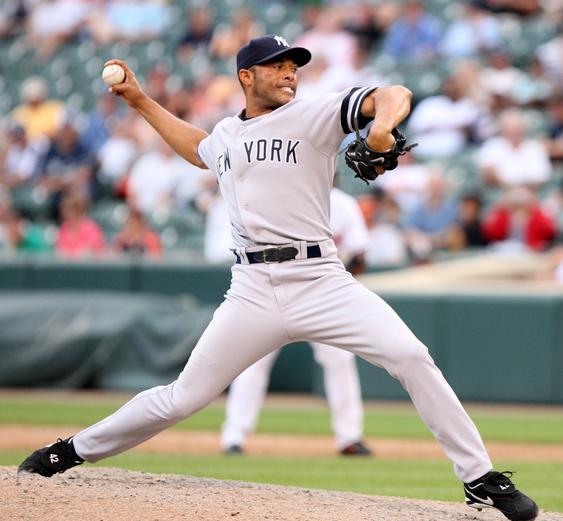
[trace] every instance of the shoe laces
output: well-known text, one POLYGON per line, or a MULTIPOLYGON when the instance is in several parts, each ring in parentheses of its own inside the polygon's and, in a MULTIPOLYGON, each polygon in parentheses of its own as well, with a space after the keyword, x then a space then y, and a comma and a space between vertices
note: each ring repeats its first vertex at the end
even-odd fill
POLYGON ((516 491, 515 485, 513 483, 510 478, 513 476, 514 472, 510 471, 504 471, 502 472, 495 472, 490 476, 484 480, 484 485, 486 490, 493 493, 510 494, 516 491))
POLYGON ((510 478, 514 475, 514 471, 501 471, 503 472, 498 472, 494 474, 490 477, 488 481, 492 484, 496 485, 503 484, 512 484, 512 482, 510 478))
POLYGON ((68 445, 66 441, 60 438, 58 438, 56 443, 55 444, 56 446, 62 450, 62 452, 68 453, 68 445))

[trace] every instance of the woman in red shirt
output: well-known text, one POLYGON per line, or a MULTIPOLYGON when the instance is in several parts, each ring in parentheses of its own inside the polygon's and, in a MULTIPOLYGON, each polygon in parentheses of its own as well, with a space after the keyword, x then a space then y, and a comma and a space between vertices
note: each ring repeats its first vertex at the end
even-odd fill
POLYGON ((556 234, 556 226, 552 219, 539 207, 535 195, 530 189, 523 187, 516 187, 508 190, 499 205, 493 208, 483 224, 484 235, 492 242, 507 241, 511 240, 520 243, 534 250, 542 250, 549 246, 556 234))

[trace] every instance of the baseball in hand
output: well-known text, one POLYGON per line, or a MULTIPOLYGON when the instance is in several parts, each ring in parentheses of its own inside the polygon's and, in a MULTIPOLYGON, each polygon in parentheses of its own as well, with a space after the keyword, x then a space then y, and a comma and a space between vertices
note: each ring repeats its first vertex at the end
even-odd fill
POLYGON ((106 85, 111 86, 116 85, 122 83, 125 79, 125 71, 120 65, 112 64, 104 67, 102 74, 102 78, 106 85))

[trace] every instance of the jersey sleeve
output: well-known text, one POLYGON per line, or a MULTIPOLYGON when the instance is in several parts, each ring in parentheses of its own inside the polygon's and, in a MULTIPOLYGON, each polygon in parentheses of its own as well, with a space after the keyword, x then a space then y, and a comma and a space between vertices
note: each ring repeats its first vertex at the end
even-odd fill
POLYGON ((377 87, 351 88, 339 93, 331 94, 317 99, 304 101, 301 110, 302 121, 306 124, 307 136, 310 142, 320 150, 326 153, 332 153, 337 150, 345 135, 354 132, 354 118, 358 117, 360 129, 364 127, 372 120, 361 115, 360 109, 363 102, 377 87))
POLYGON ((357 116, 360 129, 364 128, 372 119, 362 115, 360 111, 362 103, 378 87, 370 87, 366 88, 353 88, 348 91, 341 104, 340 112, 341 128, 346 135, 355 131, 354 124, 354 120, 357 116))
POLYGON ((199 157, 207 166, 210 170, 214 171, 214 156, 213 151, 212 138, 213 134, 210 134, 200 142, 198 146, 197 153, 199 157))

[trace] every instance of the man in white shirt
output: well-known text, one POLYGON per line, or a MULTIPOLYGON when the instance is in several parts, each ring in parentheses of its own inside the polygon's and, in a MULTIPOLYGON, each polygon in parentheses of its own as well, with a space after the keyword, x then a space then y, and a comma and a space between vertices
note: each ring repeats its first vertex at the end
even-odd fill
POLYGON ((415 148, 412 153, 419 157, 450 157, 462 151, 466 145, 468 136, 477 132, 480 121, 483 116, 482 109, 470 99, 463 97, 456 78, 451 77, 444 80, 441 94, 423 99, 414 109, 407 125, 407 129, 413 140, 419 143, 419 147, 415 148))
POLYGON ((499 119, 500 135, 487 140, 478 151, 477 161, 486 184, 496 186, 514 186, 519 185, 538 186, 548 181, 552 172, 552 168, 547 150, 541 141, 527 137, 527 131, 525 122, 521 112, 517 109, 509 109, 502 114, 499 119))

